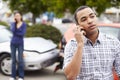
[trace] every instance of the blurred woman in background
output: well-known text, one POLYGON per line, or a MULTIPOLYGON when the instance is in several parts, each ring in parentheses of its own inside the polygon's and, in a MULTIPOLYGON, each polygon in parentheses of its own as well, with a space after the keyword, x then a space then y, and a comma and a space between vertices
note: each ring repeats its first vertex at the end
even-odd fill
POLYGON ((15 22, 12 23, 10 28, 13 34, 13 38, 12 36, 10 47, 11 47, 11 51, 12 65, 12 72, 10 80, 15 80, 17 75, 16 76, 17 72, 17 70, 18 68, 18 78, 19 76, 18 80, 23 80, 24 78, 24 63, 23 56, 24 44, 24 40, 23 39, 26 32, 26 24, 27 23, 23 22, 22 15, 20 12, 15 12, 14 14, 14 18, 15 22), (16 51, 18 51, 18 60, 16 60, 16 54, 17 56, 16 51), (17 65, 17 69, 16 69, 16 65, 17 65))

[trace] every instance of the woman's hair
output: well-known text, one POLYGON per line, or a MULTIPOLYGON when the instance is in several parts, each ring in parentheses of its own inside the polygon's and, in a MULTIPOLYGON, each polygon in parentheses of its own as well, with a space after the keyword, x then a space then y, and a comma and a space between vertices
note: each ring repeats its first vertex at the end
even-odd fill
POLYGON ((87 6, 81 6, 77 8, 74 14, 74 18, 77 25, 78 23, 77 16, 77 12, 82 10, 86 8, 91 8, 87 6))
MULTIPOLYGON (((14 14, 15 16, 17 13, 21 15, 21 21, 23 21, 22 14, 21 12, 17 11, 15 11, 14 14)), ((17 22, 16 19, 15 21, 17 22)))

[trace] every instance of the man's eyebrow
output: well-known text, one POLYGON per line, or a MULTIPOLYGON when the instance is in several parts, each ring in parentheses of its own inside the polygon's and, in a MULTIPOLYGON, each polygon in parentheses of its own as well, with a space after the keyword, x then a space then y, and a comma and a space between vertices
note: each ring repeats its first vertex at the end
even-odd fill
POLYGON ((95 13, 91 13, 88 15, 92 16, 90 15, 95 15, 95 13))
MULTIPOLYGON (((87 16, 83 16, 83 18, 82 16, 80 20, 87 18, 85 17, 87 16)), ((94 15, 96 14, 94 13, 90 13, 89 16, 94 15)))

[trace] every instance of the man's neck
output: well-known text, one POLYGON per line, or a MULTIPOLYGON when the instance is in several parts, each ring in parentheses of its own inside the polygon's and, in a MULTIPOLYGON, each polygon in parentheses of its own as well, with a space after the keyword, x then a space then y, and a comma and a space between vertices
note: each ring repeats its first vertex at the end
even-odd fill
POLYGON ((95 43, 97 38, 98 38, 99 31, 96 32, 96 33, 89 35, 86 36, 87 38, 91 40, 93 44, 95 43))

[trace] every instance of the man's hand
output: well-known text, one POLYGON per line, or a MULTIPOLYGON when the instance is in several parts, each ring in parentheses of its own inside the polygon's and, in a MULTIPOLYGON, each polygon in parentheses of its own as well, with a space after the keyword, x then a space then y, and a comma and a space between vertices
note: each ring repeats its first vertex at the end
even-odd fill
POLYGON ((76 26, 74 30, 72 31, 74 31, 74 35, 78 44, 79 46, 79 44, 83 44, 84 42, 84 35, 86 34, 83 28, 78 26, 76 26))

